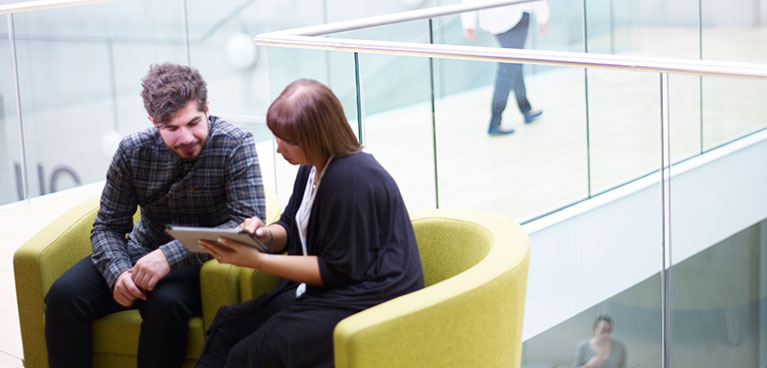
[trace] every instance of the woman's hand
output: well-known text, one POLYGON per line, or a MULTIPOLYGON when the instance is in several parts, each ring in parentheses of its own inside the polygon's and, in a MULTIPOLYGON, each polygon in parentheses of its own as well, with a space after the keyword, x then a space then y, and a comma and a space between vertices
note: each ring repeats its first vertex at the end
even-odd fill
POLYGON ((266 246, 270 247, 273 240, 273 235, 271 230, 257 217, 252 217, 245 220, 239 225, 238 224, 237 229, 244 230, 253 235, 266 246))
POLYGON ((240 243, 240 242, 225 238, 220 238, 215 242, 204 240, 200 240, 198 244, 221 263, 254 268, 260 268, 258 260, 264 254, 251 246, 240 243))

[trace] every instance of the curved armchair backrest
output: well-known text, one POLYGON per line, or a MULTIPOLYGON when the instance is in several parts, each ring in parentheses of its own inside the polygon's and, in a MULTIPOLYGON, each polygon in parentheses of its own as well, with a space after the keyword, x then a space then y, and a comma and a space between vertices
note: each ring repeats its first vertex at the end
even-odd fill
POLYGON ((412 220, 421 258, 425 281, 427 287, 456 275, 475 265, 490 252, 492 244, 492 235, 483 227, 475 223, 455 219, 440 217, 426 217, 412 220))
POLYGON ((519 367, 521 355, 521 339, 529 254, 529 240, 518 224, 500 215, 481 212, 432 210, 413 217, 413 223, 423 264, 426 288, 394 299, 346 318, 337 325, 334 333, 335 367, 519 367))

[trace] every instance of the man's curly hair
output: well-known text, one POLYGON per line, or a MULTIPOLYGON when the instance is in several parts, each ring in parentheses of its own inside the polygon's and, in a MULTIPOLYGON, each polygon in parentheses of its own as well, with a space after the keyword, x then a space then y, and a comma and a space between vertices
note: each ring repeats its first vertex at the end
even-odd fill
POLYGON ((188 66, 169 63, 151 65, 148 73, 142 80, 142 90, 141 95, 147 112, 157 124, 164 125, 168 123, 175 113, 185 107, 189 101, 195 100, 199 111, 205 111, 207 100, 207 91, 206 84, 197 69, 188 66))

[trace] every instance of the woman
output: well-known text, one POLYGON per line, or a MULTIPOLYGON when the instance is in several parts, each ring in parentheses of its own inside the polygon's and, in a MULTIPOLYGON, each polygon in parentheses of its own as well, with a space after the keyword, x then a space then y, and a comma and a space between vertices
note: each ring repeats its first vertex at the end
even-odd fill
POLYGON ((201 245, 220 262, 253 268, 279 276, 283 279, 271 293, 230 307, 221 308, 208 332, 208 337, 197 367, 333 367, 332 335, 335 325, 343 318, 390 299, 422 288, 424 283, 419 255, 410 219, 397 186, 393 179, 371 155, 363 152, 346 119, 339 101, 327 87, 315 81, 302 79, 291 83, 267 110, 267 124, 275 137, 278 152, 290 163, 300 165, 291 197, 279 221, 267 226, 256 217, 245 220, 239 227, 253 234, 270 248, 271 254, 264 253, 230 240, 220 239, 218 243, 201 241, 201 245))
POLYGON ((625 367, 626 357, 626 350, 623 344, 616 340, 611 338, 611 334, 613 326, 613 322, 610 317, 602 315, 596 318, 593 325, 593 336, 580 342, 576 350, 573 367, 600 368, 621 368, 625 367))

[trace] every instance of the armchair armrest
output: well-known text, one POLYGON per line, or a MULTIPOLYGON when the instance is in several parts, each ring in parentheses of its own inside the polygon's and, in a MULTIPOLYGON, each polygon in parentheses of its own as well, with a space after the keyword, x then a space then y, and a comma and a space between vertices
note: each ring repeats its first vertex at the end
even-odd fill
POLYGON ((204 263, 201 269, 200 277, 201 287, 202 311, 203 327, 207 331, 215 316, 218 310, 221 306, 234 304, 240 301, 239 276, 240 272, 238 267, 226 264, 220 264, 215 258, 204 263))
POLYGON ((248 268, 219 263, 215 260, 209 260, 202 267, 200 276, 201 280, 201 288, 203 325, 206 331, 210 326, 219 308, 223 306, 235 304, 271 291, 280 279, 276 276, 248 268))
POLYGON ((47 366, 47 353, 44 332, 44 297, 53 282, 70 267, 91 253, 90 231, 99 206, 99 197, 94 197, 73 208, 49 224, 14 252, 13 262, 18 308, 25 362, 25 366, 47 366))
POLYGON ((272 291, 279 281, 281 279, 274 275, 253 269, 247 268, 240 268, 240 279, 241 301, 249 300, 271 291, 272 291))

